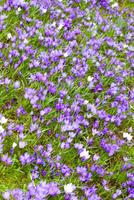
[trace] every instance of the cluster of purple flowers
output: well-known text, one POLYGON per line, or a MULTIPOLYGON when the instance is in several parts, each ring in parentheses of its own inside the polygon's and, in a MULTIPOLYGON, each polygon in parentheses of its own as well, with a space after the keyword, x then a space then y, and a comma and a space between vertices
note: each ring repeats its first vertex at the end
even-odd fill
POLYGON ((58 183, 52 182, 47 184, 46 182, 41 181, 40 184, 35 186, 33 183, 30 183, 28 186, 28 190, 25 194, 22 190, 18 189, 15 189, 11 191, 10 190, 4 193, 3 196, 4 199, 10 199, 12 198, 21 200, 26 199, 24 200, 33 199, 39 200, 43 199, 47 199, 48 195, 53 196, 60 194, 60 190, 57 184, 58 183))
POLYGON ((5 170, 4 175, 13 168, 18 171, 18 167, 24 173, 29 170, 30 181, 27 177, 27 189, 23 190, 23 185, 19 188, 12 187, 7 189, 0 197, 6 200, 14 199, 17 200, 42 200, 49 199, 82 200, 86 199, 90 200, 115 199, 121 198, 127 200, 134 198, 134 176, 132 172, 133 166, 131 162, 132 158, 131 152, 133 147, 133 124, 134 116, 133 112, 134 98, 134 90, 133 86, 134 82, 134 49, 133 45, 134 17, 131 8, 125 8, 119 9, 118 2, 114 3, 109 0, 60 0, 5 0, 0 6, 0 61, 1 65, 0 78, 0 92, 1 96, 0 105, 0 166, 5 170), (114 176, 121 175, 123 177, 118 185, 118 177, 116 182, 114 176))

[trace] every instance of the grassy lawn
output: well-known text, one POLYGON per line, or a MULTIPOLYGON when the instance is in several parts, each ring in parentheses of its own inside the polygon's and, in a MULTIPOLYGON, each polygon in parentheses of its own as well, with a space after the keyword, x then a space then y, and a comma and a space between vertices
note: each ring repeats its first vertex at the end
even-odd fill
POLYGON ((133 38, 134 4, 131 0, 113 1, 109 4, 105 1, 81 0, 47 0, 19 1, 13 0, 0 0, 0 7, 0 199, 23 200, 43 200, 47 199, 68 200, 86 199, 91 200, 128 200, 134 198, 133 178, 134 160, 133 134, 134 126, 134 42, 133 38))

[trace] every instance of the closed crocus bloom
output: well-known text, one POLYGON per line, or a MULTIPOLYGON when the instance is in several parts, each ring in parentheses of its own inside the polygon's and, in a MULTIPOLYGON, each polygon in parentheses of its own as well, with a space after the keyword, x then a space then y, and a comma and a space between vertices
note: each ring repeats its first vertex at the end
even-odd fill
POLYGON ((8 120, 3 116, 0 118, 0 123, 3 124, 7 123, 8 120))
POLYGON ((4 128, 0 125, 0 133, 3 133, 4 132, 4 128))
POLYGON ((10 200, 11 195, 10 197, 11 193, 10 191, 7 191, 2 194, 4 195, 2 195, 5 200, 10 200))
POLYGON ((20 88, 20 81, 16 81, 14 84, 14 88, 16 89, 20 88))
POLYGON ((75 189, 76 189, 75 185, 72 184, 72 183, 68 183, 70 184, 64 185, 64 190, 66 194, 72 194, 75 189))

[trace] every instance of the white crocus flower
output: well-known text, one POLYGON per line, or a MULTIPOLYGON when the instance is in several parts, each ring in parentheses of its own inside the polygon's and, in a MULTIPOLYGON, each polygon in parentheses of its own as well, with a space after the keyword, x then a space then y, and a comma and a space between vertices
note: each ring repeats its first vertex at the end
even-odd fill
POLYGON ((87 105, 89 103, 88 100, 85 100, 84 103, 84 105, 87 105))
POLYGON ((22 10, 19 6, 18 8, 18 12, 20 12, 22 10))
POLYGON ((52 26, 56 27, 54 26, 56 26, 56 22, 54 21, 52 24, 52 26))
POLYGON ((47 9, 43 8, 41 8, 41 10, 43 14, 47 12, 47 9))
POLYGON ((113 8, 118 7, 118 3, 117 2, 113 4, 112 5, 111 7, 113 8))
POLYGON ((99 133, 98 132, 97 130, 92 128, 92 134, 93 136, 99 133))
POLYGON ((131 134, 124 132, 123 134, 123 138, 125 138, 129 141, 131 141, 133 137, 132 136, 131 134))
POLYGON ((68 53, 66 53, 68 52, 64 53, 64 57, 68 57, 68 53))
POLYGON ((134 51, 134 47, 132 46, 128 46, 128 50, 133 51, 134 51))
POLYGON ((85 149, 82 149, 84 150, 80 153, 80 157, 85 159, 86 160, 90 158, 89 152, 85 149))
POLYGON ((128 48, 128 45, 125 43, 123 43, 123 47, 126 48, 128 48))
POLYGON ((94 115, 90 114, 85 115, 88 117, 86 118, 90 118, 94 115))
POLYGON ((25 43, 23 44, 25 44, 29 43, 28 42, 27 38, 26 40, 25 38, 23 42, 25 43))
POLYGON ((0 120, 0 123, 3 124, 7 123, 7 120, 3 115, 0 120))
POLYGON ((100 65, 100 63, 98 62, 96 62, 96 66, 99 67, 100 65))
POLYGON ((90 82, 93 80, 93 77, 90 76, 89 75, 87 79, 89 83, 90 82))
POLYGON ((70 184, 64 185, 64 190, 66 194, 72 194, 75 189, 76 189, 75 185, 72 184, 72 183, 68 183, 70 184))
POLYGON ((14 149, 17 145, 14 141, 12 146, 14 149))
POLYGON ((62 29, 64 25, 61 23, 60 22, 58 29, 59 30, 61 30, 62 29))
POLYGON ((0 125, 0 133, 3 133, 4 131, 3 127, 0 125))
POLYGON ((20 141, 19 144, 19 148, 23 149, 27 144, 26 142, 22 141, 20 141))
POLYGON ((8 33, 7 35, 7 39, 11 39, 12 37, 11 33, 8 33))

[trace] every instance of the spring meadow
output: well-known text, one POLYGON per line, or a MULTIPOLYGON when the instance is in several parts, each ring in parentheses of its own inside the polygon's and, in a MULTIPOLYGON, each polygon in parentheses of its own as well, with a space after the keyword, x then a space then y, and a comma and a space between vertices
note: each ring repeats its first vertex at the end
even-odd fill
POLYGON ((128 0, 40 0, 0 0, 0 200, 123 200, 129 200, 134 199, 134 76, 134 0, 128 0))

